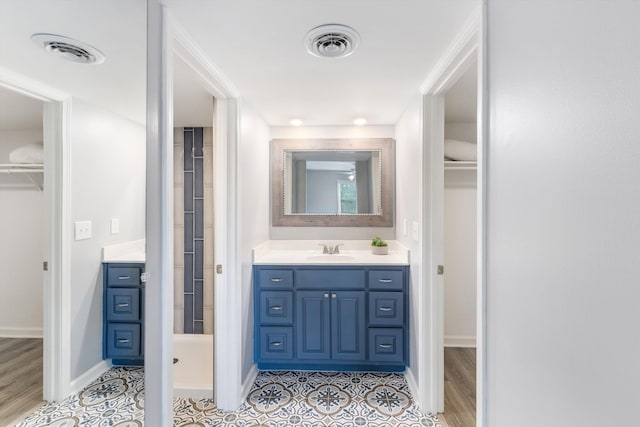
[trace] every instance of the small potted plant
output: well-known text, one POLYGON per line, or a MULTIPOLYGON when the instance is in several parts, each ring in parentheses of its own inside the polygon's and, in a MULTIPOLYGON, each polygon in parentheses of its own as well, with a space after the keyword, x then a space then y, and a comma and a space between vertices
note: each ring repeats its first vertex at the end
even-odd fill
POLYGON ((388 243, 379 237, 376 237, 372 239, 371 247, 372 245, 372 253, 376 255, 387 255, 388 253, 388 243))

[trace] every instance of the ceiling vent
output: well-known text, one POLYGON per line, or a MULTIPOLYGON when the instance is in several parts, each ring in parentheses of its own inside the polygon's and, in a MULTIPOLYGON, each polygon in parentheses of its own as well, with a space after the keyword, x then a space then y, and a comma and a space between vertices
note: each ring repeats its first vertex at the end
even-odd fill
POLYGON ((351 55, 357 48, 360 42, 360 35, 352 28, 344 25, 334 24, 328 24, 314 28, 307 33, 305 40, 307 51, 312 55, 325 58, 339 58, 351 55))
POLYGON ((85 43, 66 37, 53 34, 40 33, 32 35, 31 39, 37 44, 49 52, 64 59, 74 62, 86 64, 100 64, 104 62, 105 58, 104 54, 97 49, 85 43))

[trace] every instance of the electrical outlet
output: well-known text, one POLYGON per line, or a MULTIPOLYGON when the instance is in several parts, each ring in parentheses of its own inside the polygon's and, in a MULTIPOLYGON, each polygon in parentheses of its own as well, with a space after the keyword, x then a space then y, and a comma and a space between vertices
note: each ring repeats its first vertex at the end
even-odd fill
POLYGON ((92 225, 91 221, 75 221, 75 241, 88 239, 92 237, 92 225))
POLYGON ((120 230, 119 229, 119 218, 113 218, 112 217, 110 226, 111 232, 111 234, 119 234, 120 230))

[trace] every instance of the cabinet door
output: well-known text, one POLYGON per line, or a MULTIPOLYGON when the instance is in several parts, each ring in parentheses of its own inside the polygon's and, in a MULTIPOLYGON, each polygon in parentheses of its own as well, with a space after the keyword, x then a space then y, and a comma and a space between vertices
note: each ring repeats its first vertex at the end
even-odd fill
POLYGON ((331 357, 335 360, 365 360, 366 355, 365 342, 366 327, 365 322, 365 291, 342 291, 342 292, 331 292, 331 322, 332 326, 331 343, 331 357))
POLYGON ((330 293, 319 291, 298 291, 295 296, 296 308, 295 327, 296 349, 296 355, 298 359, 304 359, 327 360, 331 357, 330 344, 330 293))

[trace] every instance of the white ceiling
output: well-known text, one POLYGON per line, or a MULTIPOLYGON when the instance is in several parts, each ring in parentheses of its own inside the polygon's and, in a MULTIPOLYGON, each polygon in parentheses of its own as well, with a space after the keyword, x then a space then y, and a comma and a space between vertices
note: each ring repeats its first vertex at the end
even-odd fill
POLYGON ((213 120, 213 97, 198 82, 200 81, 195 76, 193 71, 179 58, 174 56, 174 123, 174 127, 208 127, 212 126, 213 120))
MULTIPOLYGON (((270 125, 288 125, 291 117, 302 117, 307 125, 349 125, 355 116, 365 116, 371 124, 395 124, 412 97, 478 5, 480 0, 166 0, 171 12, 211 59, 235 85, 246 102, 257 110, 270 125), (313 57, 305 52, 304 36, 309 29, 325 23, 341 23, 354 27, 362 37, 360 48, 350 57, 332 60, 313 57)), ((22 74, 141 123, 146 120, 146 2, 126 0, 0 0, 0 67, 22 74), (78 39, 99 48, 107 57, 105 64, 95 66, 66 62, 47 53, 32 42, 29 36, 39 32, 55 33, 78 39)), ((208 96, 178 63, 176 67, 176 85, 181 95, 176 98, 176 123, 204 127, 204 116, 210 116, 208 96)))
POLYGON ((41 129, 43 125, 42 101, 23 95, 0 86, 0 131, 31 130, 41 129))
POLYGON ((0 46, 0 67, 22 74, 141 123, 146 120, 146 1, 116 0, 0 0, 0 38, 3 42, 0 46), (83 65, 62 60, 46 52, 30 40, 31 35, 40 32, 53 33, 78 39, 99 49, 106 55, 106 63, 99 65, 83 65))
POLYGON ((477 121, 477 65, 475 62, 445 94, 445 120, 449 123, 465 123, 477 121))
POLYGON ((214 63, 236 86, 244 99, 272 126, 288 125, 291 118, 300 117, 309 125, 350 125, 356 116, 365 116, 370 124, 395 124, 429 73, 479 4, 477 0, 248 0, 165 0, 172 14, 214 63), (361 34, 360 48, 348 58, 324 59, 311 56, 305 51, 304 36, 311 28, 328 23, 338 23, 351 26, 361 34))

